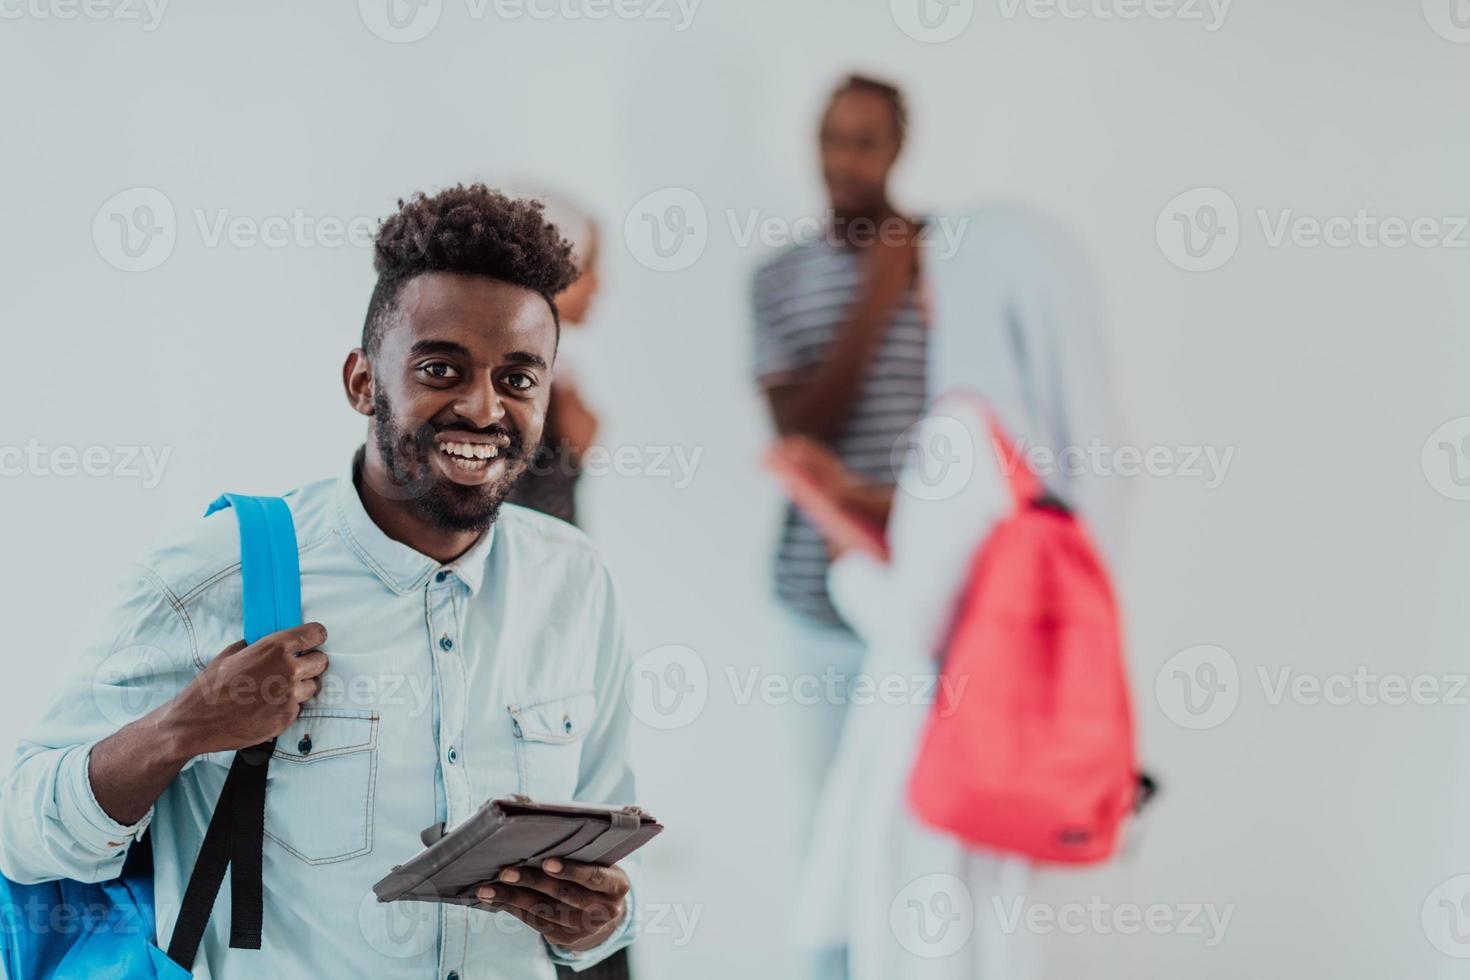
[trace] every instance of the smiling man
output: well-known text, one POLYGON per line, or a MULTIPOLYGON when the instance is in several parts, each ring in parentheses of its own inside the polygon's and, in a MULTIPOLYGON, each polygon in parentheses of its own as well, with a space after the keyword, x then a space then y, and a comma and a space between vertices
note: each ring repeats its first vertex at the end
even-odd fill
POLYGON ((476 888, 476 905, 377 904, 371 884, 419 851, 424 827, 463 822, 488 799, 522 793, 540 801, 633 803, 621 625, 607 573, 590 542, 570 525, 504 502, 541 437, 559 334, 554 298, 575 276, 568 247, 536 206, 475 185, 411 199, 383 224, 376 245, 377 280, 359 348, 348 353, 342 375, 349 404, 368 419, 368 438, 339 478, 306 485, 287 497, 297 529, 304 624, 246 645, 240 640, 242 591, 236 527, 228 515, 205 518, 161 543, 138 564, 81 670, 24 740, 0 794, 0 871, 13 880, 105 880, 117 876, 131 845, 151 826, 160 944, 167 946, 187 879, 235 750, 277 737, 266 791, 263 938, 260 950, 230 949, 229 889, 223 890, 194 965, 196 975, 225 980, 248 977, 551 978, 556 963, 583 969, 629 943, 636 928, 628 871, 556 860, 504 873, 476 888))

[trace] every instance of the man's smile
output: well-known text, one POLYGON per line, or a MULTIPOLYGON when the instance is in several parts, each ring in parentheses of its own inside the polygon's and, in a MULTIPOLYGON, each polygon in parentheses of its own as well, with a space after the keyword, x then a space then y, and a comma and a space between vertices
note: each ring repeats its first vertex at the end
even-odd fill
POLYGON ((435 439, 442 470, 456 482, 470 484, 481 484, 500 477, 506 471, 511 441, 508 436, 501 435, 491 436, 454 433, 441 433, 435 439))

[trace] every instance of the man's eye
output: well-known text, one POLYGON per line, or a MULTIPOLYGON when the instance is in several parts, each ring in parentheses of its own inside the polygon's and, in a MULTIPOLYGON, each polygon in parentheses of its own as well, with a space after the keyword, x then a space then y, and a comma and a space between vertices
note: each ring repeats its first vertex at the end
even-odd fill
POLYGON ((431 362, 422 366, 421 370, 435 379, 443 380, 456 378, 459 374, 452 365, 446 362, 431 362))
POLYGON ((520 372, 514 372, 505 377, 506 383, 515 390, 526 391, 534 387, 536 383, 534 378, 527 374, 520 372))

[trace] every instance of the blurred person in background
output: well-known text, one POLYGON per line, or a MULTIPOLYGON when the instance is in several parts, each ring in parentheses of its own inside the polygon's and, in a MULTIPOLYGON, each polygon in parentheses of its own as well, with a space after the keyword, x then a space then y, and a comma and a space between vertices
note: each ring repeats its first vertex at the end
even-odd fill
MULTIPOLYGON (((920 225, 900 213, 890 200, 888 182, 905 140, 908 113, 901 92, 891 84, 861 76, 850 76, 832 93, 819 124, 819 152, 829 209, 821 236, 784 251, 758 268, 753 281, 755 375, 767 399, 776 430, 783 436, 802 436, 830 450, 847 469, 876 484, 892 483, 891 452, 899 435, 920 418, 925 402, 926 328, 917 303, 913 242, 920 225)), ((796 676, 823 675, 828 669, 849 680, 861 660, 862 646, 832 603, 827 591, 828 550, 818 529, 794 508, 786 512, 775 562, 775 590, 782 607, 784 666, 796 676)), ((803 706, 795 714, 792 753, 800 841, 837 744, 845 705, 826 702, 803 706)))
MULTIPOLYGON (((542 443, 509 500, 577 525, 576 491, 580 480, 580 461, 596 438, 600 420, 583 399, 576 374, 577 342, 599 287, 598 268, 599 231, 592 214, 560 194, 527 192, 523 196, 535 198, 544 205, 546 218, 572 246, 572 259, 578 270, 578 278, 555 298, 563 329, 559 343, 542 443)), ((629 952, 624 948, 579 973, 564 965, 557 966, 559 980, 629 980, 631 973, 629 952)))
POLYGON ((546 220, 557 227, 572 246, 572 256, 580 277, 556 298, 564 329, 559 345, 543 442, 510 500, 577 525, 576 490, 579 482, 582 457, 594 443, 599 427, 598 416, 583 399, 576 372, 578 340, 599 287, 598 270, 599 230, 591 214, 562 195, 526 193, 544 203, 546 220))
MULTIPOLYGON (((1044 458, 1029 447, 1045 448, 1063 460, 1066 447, 1119 446, 1099 327, 1099 311, 1086 262, 1068 237, 1047 222, 1019 209, 997 208, 974 214, 955 254, 947 259, 923 258, 932 324, 928 378, 937 397, 910 440, 896 489, 856 472, 822 443, 798 435, 782 441, 776 451, 854 513, 872 512, 874 498, 890 498, 887 564, 863 553, 834 534, 828 582, 833 602, 867 644, 861 670, 881 691, 886 679, 901 678, 913 697, 869 699, 851 709, 821 802, 807 873, 799 889, 799 935, 809 948, 825 951, 826 977, 856 980, 1025 980, 1040 973, 1034 935, 1004 923, 1022 911, 1031 874, 1025 859, 972 849, 950 835, 921 825, 906 807, 906 786, 933 697, 948 633, 975 554, 1012 505, 1008 481, 991 442, 982 406, 989 405, 1029 461, 1044 458), (923 917, 971 907, 974 920, 967 935, 955 936, 923 917)), ((1114 551, 1122 517, 1122 484, 1083 467, 1040 468, 1038 474, 1050 492, 1076 511, 1108 552, 1114 551)))

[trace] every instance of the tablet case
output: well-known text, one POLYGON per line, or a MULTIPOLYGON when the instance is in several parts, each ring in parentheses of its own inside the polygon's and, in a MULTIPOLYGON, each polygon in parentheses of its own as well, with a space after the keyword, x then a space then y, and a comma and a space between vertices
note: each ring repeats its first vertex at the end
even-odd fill
POLYGON ((637 807, 615 807, 565 803, 537 803, 524 796, 489 801, 470 818, 446 834, 442 824, 432 825, 420 834, 427 848, 405 864, 399 865, 373 886, 378 902, 415 901, 476 905, 475 886, 495 879, 499 871, 508 867, 532 865, 552 857, 606 866, 618 862, 661 832, 664 827, 637 807))

